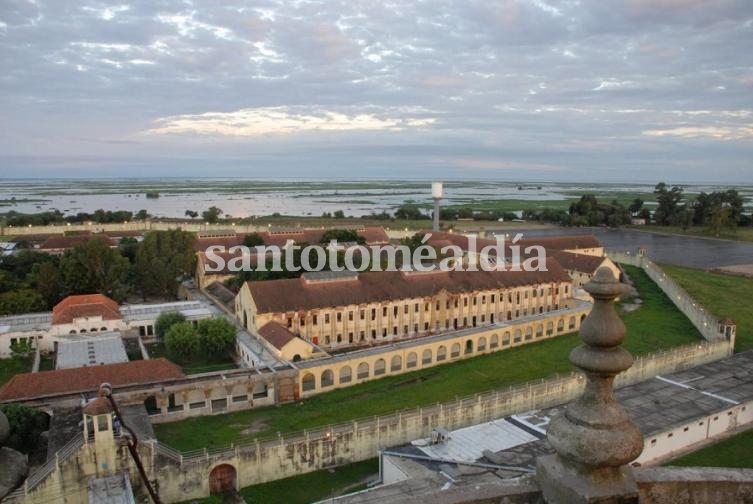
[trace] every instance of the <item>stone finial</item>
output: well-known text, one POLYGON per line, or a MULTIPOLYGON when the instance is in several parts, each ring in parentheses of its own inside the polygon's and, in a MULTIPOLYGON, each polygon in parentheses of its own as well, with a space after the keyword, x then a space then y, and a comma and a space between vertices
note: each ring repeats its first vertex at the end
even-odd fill
POLYGON ((630 367, 633 362, 632 355, 620 346, 626 334, 626 330, 614 307, 614 300, 624 292, 626 286, 620 284, 608 268, 601 267, 584 289, 595 299, 593 309, 581 325, 580 334, 583 343, 571 352, 570 361, 585 373, 586 383, 583 395, 568 406, 565 412, 551 420, 547 436, 557 455, 538 458, 538 478, 547 503, 620 503, 637 502, 637 488, 627 464, 639 456, 643 448, 643 435, 615 399, 613 393, 613 382, 616 375, 630 367))

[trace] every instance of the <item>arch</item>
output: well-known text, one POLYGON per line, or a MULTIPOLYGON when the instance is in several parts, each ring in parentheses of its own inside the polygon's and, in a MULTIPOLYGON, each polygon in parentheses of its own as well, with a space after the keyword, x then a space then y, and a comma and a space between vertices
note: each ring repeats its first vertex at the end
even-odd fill
POLYGON ((341 368, 339 372, 339 383, 347 383, 351 382, 352 378, 352 370, 350 366, 346 365, 341 368))
POLYGON ((486 348, 486 338, 482 336, 478 339, 477 348, 478 351, 484 351, 486 348))
POLYGON ((302 389, 304 392, 313 390, 316 388, 314 375, 310 373, 306 373, 303 377, 301 382, 302 384, 302 389))
POLYGON ((546 334, 548 335, 552 335, 554 331, 554 324, 552 321, 548 321, 550 322, 547 322, 546 330, 546 334))
POLYGON ((363 362, 358 365, 357 370, 357 378, 360 379, 365 379, 369 377, 369 367, 368 363, 363 362))
POLYGON ((209 475, 210 495, 220 494, 236 490, 237 472, 233 466, 225 463, 226 464, 221 464, 213 468, 209 475))
POLYGON ((97 332, 98 330, 95 326, 94 328, 90 328, 89 332, 97 332))
POLYGON ((522 339, 522 332, 520 328, 516 329, 514 333, 514 337, 513 342, 517 343, 521 341, 522 339))
POLYGON ((586 314, 582 314, 584 315, 581 315, 580 319, 581 325, 586 317, 586 314))
POLYGON ((427 349, 423 351, 422 356, 422 364, 426 365, 427 364, 431 364, 432 360, 432 353, 431 349, 427 349))
POLYGON ((406 363, 406 368, 411 369, 409 368, 413 368, 417 366, 417 359, 418 361, 417 355, 415 352, 411 352, 407 354, 406 363))
POLYGON ((511 335, 510 331, 506 331, 503 336, 502 343, 503 346, 507 346, 510 344, 511 336, 511 335))
POLYGON ((300 354, 295 354, 293 357, 293 362, 297 362, 301 361, 301 357, 300 354))
POLYGON ((474 347, 473 341, 469 339, 470 340, 466 340, 465 344, 465 348, 464 352, 466 355, 472 353, 473 353, 473 345, 474 347))
POLYGON ((436 359, 437 362, 445 360, 447 355, 447 350, 445 346, 444 345, 440 345, 437 350, 436 359))
POLYGON ((398 355, 392 357, 391 362, 390 369, 392 372, 399 371, 402 369, 402 358, 398 355))
POLYGON ((557 324, 557 332, 562 332, 564 329, 564 319, 559 319, 558 323, 557 324))
POLYGON ((460 354, 460 344, 458 343, 454 343, 451 348, 450 355, 451 358, 455 358, 459 356, 460 354))
POLYGON ((144 400, 144 405, 147 412, 150 415, 161 413, 155 396, 151 395, 144 400))
POLYGON ((101 326, 100 331, 106 331, 108 330, 107 327, 102 327, 101 326))
POLYGON ((377 376, 385 374, 386 370, 386 363, 384 359, 380 358, 375 361, 374 366, 374 376, 377 376))
POLYGON ((531 326, 529 326, 526 328, 525 335, 525 340, 529 340, 532 339, 533 334, 533 330, 531 326))
POLYGON ((568 326, 569 329, 574 329, 576 324, 576 318, 573 316, 572 315, 569 319, 568 326))
POLYGON ((494 333, 490 338, 490 349, 494 349, 499 347, 499 338, 498 334, 494 333))
POLYGON ((536 329, 536 337, 539 338, 543 336, 544 331, 543 324, 537 324, 536 329))
POLYGON ((334 373, 331 369, 327 369, 322 372, 321 377, 320 383, 322 388, 329 387, 334 385, 334 373))

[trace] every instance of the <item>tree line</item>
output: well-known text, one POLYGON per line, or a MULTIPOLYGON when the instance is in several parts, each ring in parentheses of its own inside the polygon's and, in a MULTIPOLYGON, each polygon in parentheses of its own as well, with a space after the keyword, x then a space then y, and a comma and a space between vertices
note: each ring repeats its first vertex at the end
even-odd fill
POLYGON ((60 256, 29 250, 23 250, 15 254, 0 257, 0 315, 5 315, 49 310, 66 296, 74 294, 101 293, 119 302, 134 294, 146 297, 176 298, 180 282, 191 277, 195 267, 194 234, 180 230, 147 232, 142 243, 132 238, 124 238, 115 249, 105 237, 96 236, 67 250, 60 256))

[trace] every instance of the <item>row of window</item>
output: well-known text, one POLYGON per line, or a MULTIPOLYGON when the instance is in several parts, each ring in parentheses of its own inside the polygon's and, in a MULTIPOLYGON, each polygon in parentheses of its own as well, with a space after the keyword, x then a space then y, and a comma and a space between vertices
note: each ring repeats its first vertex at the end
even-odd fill
MULTIPOLYGON (((468 307, 470 298, 472 306, 477 306, 479 301, 484 306, 487 301, 487 294, 461 298, 463 307, 468 307)), ((365 321, 368 313, 371 321, 377 321, 378 308, 371 308, 370 310, 364 309, 358 310, 358 318, 365 321)), ((542 288, 536 289, 530 289, 532 299, 537 297, 543 297, 545 290, 548 295, 551 291, 550 287, 542 288)), ((460 297, 453 300, 447 300, 444 307, 449 310, 454 304, 454 308, 460 308, 460 297)), ((411 311, 411 303, 404 303, 402 307, 402 312, 408 315, 411 311)), ((348 321, 353 321, 357 315, 353 309, 346 312, 348 321)), ((381 306, 381 317, 387 317, 390 311, 388 306, 381 306)), ((336 322, 343 322, 344 312, 338 311, 335 315, 336 322)), ((400 305, 396 305, 392 307, 392 316, 397 317, 400 311, 400 305)), ((319 314, 313 314, 311 318, 312 325, 319 325, 319 314)), ((420 313, 421 302, 414 302, 412 312, 420 313)), ((430 312, 431 303, 423 302, 423 312, 430 312)), ((331 320, 329 312, 323 315, 324 324, 329 324, 331 320)), ((293 317, 286 317, 287 326, 291 329, 293 322, 293 317)), ((521 292, 515 292, 517 305, 521 303, 521 292)), ((299 326, 304 327, 306 323, 306 318, 299 318, 299 326)), ((490 294, 489 299, 492 304, 496 302, 496 294, 490 294)), ((529 290, 524 290, 523 295, 524 300, 529 299, 529 290)), ((440 311, 440 300, 434 302, 436 311, 440 311)), ((508 302, 512 304, 513 293, 508 291, 508 302)), ((569 291, 569 286, 565 284, 564 289, 566 295, 569 291)), ((560 288, 556 286, 555 292, 559 296, 560 288)), ((500 301, 505 296, 500 293, 500 301)))

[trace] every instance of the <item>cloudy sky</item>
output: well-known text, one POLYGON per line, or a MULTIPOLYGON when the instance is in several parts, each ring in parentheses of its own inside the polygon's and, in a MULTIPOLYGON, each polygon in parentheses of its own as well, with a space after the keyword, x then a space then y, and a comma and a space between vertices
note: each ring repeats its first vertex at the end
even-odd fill
POLYGON ((133 176, 211 176, 385 178, 473 178, 515 180, 753 182, 753 0, 498 0, 395 2, 389 0, 277 1, 146 0, 120 3, 64 0, 0 0, 0 177, 133 176))

